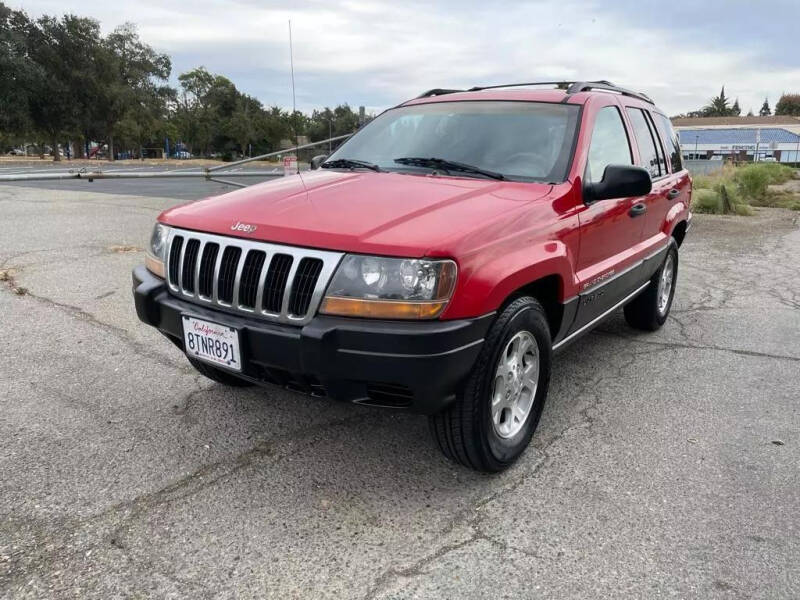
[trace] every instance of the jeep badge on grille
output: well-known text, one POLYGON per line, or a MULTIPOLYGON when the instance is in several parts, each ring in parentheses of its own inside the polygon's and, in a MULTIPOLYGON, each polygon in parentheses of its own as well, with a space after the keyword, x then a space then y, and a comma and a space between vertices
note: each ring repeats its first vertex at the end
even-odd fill
POLYGON ((230 226, 232 231, 237 231, 246 233, 250 233, 254 232, 257 228, 257 226, 249 224, 243 223, 237 221, 234 225, 230 226))

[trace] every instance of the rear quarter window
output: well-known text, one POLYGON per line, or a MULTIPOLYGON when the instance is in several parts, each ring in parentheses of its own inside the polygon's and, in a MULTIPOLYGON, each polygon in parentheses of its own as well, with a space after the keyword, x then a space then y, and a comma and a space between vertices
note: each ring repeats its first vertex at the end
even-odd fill
POLYGON ((682 159, 682 155, 678 137, 669 119, 665 116, 659 113, 654 113, 655 120, 660 127, 662 134, 662 138, 664 142, 673 173, 683 170, 682 159))
POLYGON ((640 157, 640 166, 648 170, 653 180, 667 174, 665 161, 658 137, 653 126, 642 109, 627 107, 626 110, 632 125, 639 149, 640 157))

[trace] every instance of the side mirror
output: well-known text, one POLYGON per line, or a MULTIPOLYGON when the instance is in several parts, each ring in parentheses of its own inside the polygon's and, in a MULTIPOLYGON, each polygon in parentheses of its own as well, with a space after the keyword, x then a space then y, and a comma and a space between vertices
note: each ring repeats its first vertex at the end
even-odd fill
POLYGON ((311 170, 315 170, 319 168, 322 163, 329 157, 326 153, 321 155, 317 155, 312 158, 310 162, 310 166, 311 170))
POLYGON ((649 172, 641 167, 626 165, 608 165, 605 170, 601 181, 596 183, 587 183, 584 188, 584 200, 587 204, 595 201, 628 197, 636 197, 648 194, 652 188, 652 182, 649 172))

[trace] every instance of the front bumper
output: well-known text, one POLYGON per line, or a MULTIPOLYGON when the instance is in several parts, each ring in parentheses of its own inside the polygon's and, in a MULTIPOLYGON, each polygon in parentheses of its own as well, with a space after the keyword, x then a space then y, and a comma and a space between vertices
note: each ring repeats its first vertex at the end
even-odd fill
POLYGON ((463 320, 407 322, 359 319, 318 315, 303 327, 283 325, 209 309, 177 298, 168 292, 165 282, 140 266, 133 270, 133 291, 137 315, 143 322, 157 328, 183 350, 182 314, 187 314, 234 327, 239 331, 243 365, 242 377, 256 383, 277 384, 308 393, 329 396, 337 400, 406 409, 423 414, 436 414, 452 401, 475 363, 494 314, 463 320))

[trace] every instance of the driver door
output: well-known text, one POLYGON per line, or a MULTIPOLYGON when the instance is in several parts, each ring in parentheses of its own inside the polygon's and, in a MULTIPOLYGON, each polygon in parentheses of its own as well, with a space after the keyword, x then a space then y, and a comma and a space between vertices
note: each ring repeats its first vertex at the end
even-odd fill
MULTIPOLYGON (((643 213, 638 210, 642 201, 638 196, 598 201, 583 206, 578 215, 580 223, 580 246, 577 264, 577 276, 580 288, 580 299, 574 329, 579 329, 604 313, 628 294, 630 281, 625 272, 635 261, 635 247, 641 240, 644 222, 643 213)), ((594 111, 590 144, 584 174, 585 182, 601 182, 606 166, 613 164, 632 165, 634 161, 630 138, 620 107, 612 97, 594 111)))

